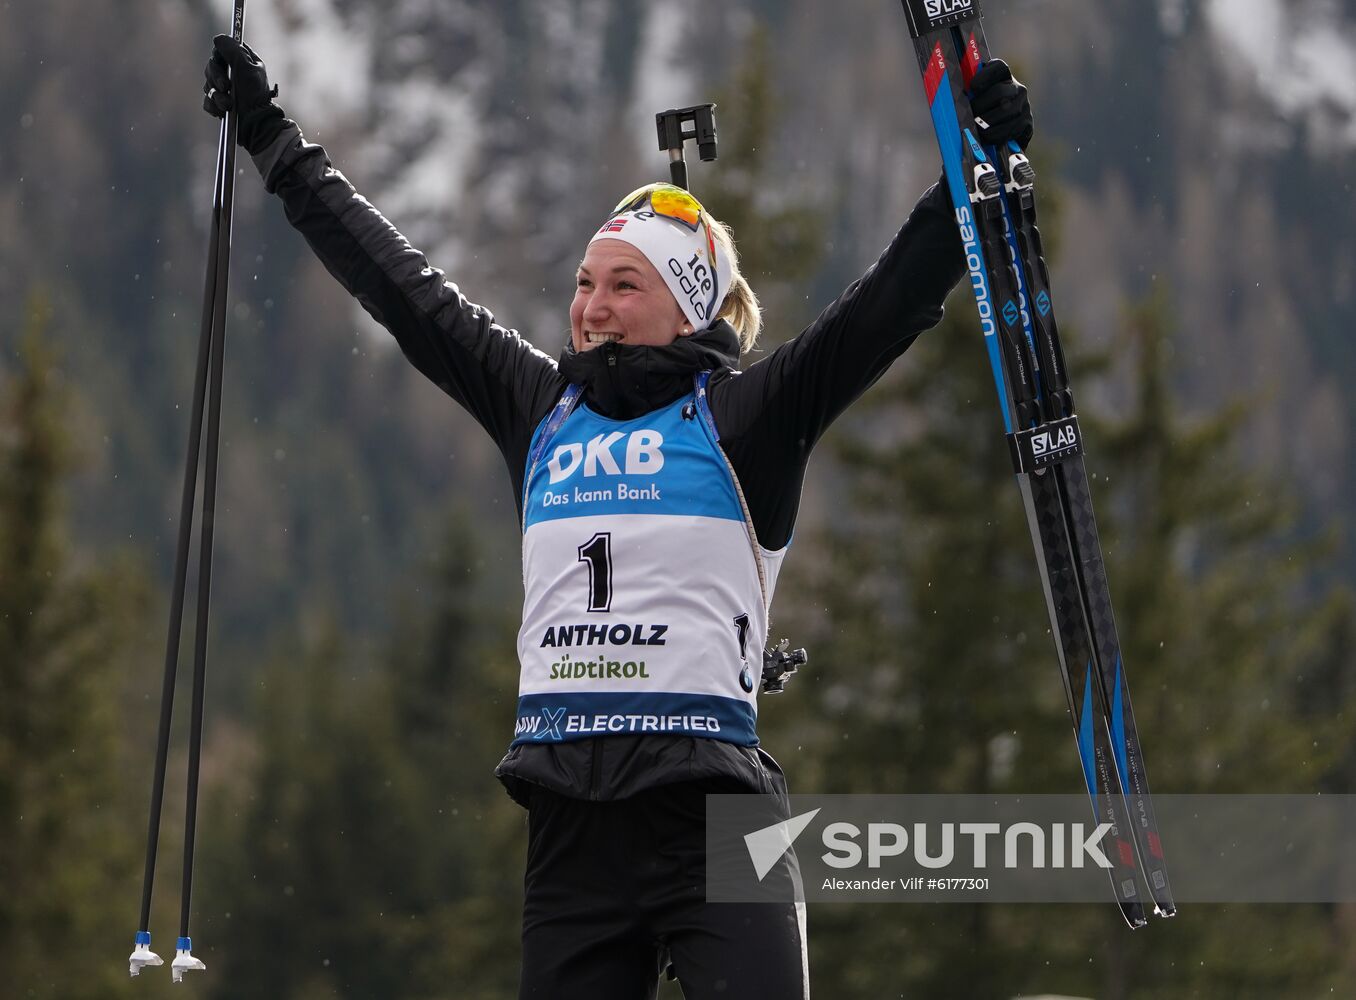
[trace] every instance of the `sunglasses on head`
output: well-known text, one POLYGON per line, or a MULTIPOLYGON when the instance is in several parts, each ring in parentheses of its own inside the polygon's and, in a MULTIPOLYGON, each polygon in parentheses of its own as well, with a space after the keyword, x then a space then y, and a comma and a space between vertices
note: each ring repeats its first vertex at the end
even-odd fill
POLYGON ((667 183, 654 187, 646 187, 637 189, 620 201, 613 211, 613 215, 627 211, 634 211, 640 208, 648 201, 650 208, 656 215, 679 222, 695 233, 699 230, 703 208, 696 198, 684 189, 667 183))

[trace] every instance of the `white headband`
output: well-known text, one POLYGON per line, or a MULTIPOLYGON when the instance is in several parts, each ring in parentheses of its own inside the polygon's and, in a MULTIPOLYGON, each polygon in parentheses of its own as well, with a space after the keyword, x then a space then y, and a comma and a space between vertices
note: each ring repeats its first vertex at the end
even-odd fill
POLYGON ((733 271, 728 255, 712 236, 708 225, 702 221, 695 233, 681 222, 657 214, 645 208, 617 214, 601 227, 589 243, 605 239, 621 240, 637 248, 657 269, 695 332, 703 330, 711 325, 730 287, 733 271), (711 264, 713 258, 715 263, 713 275, 711 264))

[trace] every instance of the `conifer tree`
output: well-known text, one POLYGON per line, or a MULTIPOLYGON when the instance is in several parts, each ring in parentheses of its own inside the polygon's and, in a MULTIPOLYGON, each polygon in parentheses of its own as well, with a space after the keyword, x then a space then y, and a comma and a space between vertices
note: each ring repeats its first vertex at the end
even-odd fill
POLYGON ((142 801, 127 784, 135 756, 123 751, 120 711, 125 707, 120 686, 146 619, 148 591, 144 570, 128 557, 112 556, 98 566, 76 570, 68 553, 63 520, 63 486, 80 457, 63 420, 71 395, 48 343, 52 312, 44 297, 34 294, 26 308, 27 321, 12 373, 0 386, 0 962, 6 992, 25 997, 110 999, 129 995, 124 957, 134 915, 135 829, 142 801))
MULTIPOLYGON (((820 625, 791 718, 780 717, 804 752, 793 765, 799 787, 818 792, 1076 792, 1082 788, 1028 531, 1011 474, 972 306, 957 297, 945 322, 912 351, 902 375, 863 402, 855 428, 835 440, 849 490, 841 511, 816 544, 820 569, 801 599, 820 625)), ((1323 547, 1294 536, 1289 492, 1244 464, 1237 452, 1238 408, 1188 418, 1174 399, 1166 305, 1154 299, 1132 309, 1114 351, 1133 368, 1112 373, 1129 388, 1130 403, 1118 418, 1098 417, 1092 358, 1076 359, 1094 494, 1147 763, 1156 792, 1303 791, 1342 781, 1350 760, 1352 693, 1340 641, 1351 629, 1350 602, 1341 590, 1313 595, 1323 547)), ((816 979, 844 983, 841 996, 944 995, 962 980, 967 997, 1008 997, 1026 991, 1124 997, 1152 989, 1154 996, 1273 995, 1350 983, 1341 958, 1350 936, 1324 907, 1291 907, 1280 922, 1258 907, 1184 907, 1176 921, 1130 935, 1109 903, 1104 907, 896 906, 812 909, 810 938, 816 979)))
POLYGON ((821 210, 812 202, 781 194, 785 171, 775 156, 774 142, 787 109, 776 99, 776 67, 771 57, 768 29, 756 25, 745 44, 743 57, 737 60, 727 83, 715 92, 719 141, 718 158, 709 170, 703 163, 690 166, 695 193, 711 213, 729 226, 736 240, 742 271, 759 296, 765 311, 767 346, 773 346, 796 333, 810 319, 805 298, 794 294, 815 272, 821 259, 825 226, 821 210))
POLYGON ((422 569, 418 598, 402 616, 390 661, 389 685, 396 710, 396 739, 420 792, 419 849, 429 861, 431 878, 422 904, 427 914, 424 988, 430 993, 450 983, 465 995, 508 1000, 516 995, 522 902, 522 876, 526 847, 526 812, 510 799, 492 772, 512 739, 518 680, 516 637, 520 597, 496 594, 484 567, 485 546, 476 537, 472 514, 459 508, 448 518, 442 542, 422 569))
POLYGON ((511 737, 516 677, 512 626, 480 586, 481 568, 469 523, 458 511, 419 579, 397 596, 395 640, 374 671, 352 650, 341 627, 323 616, 307 642, 285 644, 265 672, 256 707, 258 746, 242 756, 253 772, 238 787, 222 789, 214 808, 222 829, 210 867, 217 912, 230 915, 204 924, 220 941, 222 974, 213 983, 216 997, 311 996, 428 998, 453 994, 492 998, 515 996, 525 815, 491 773, 511 737), (282 951, 292 957, 286 962, 257 960, 282 951))

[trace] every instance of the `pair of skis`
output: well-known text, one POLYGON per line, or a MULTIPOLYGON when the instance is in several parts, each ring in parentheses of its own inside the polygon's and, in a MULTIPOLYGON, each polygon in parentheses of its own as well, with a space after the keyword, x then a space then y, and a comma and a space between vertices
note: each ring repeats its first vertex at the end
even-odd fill
POLYGON ((1036 214, 1034 170, 1016 142, 1000 148, 982 146, 966 92, 989 56, 978 0, 902 0, 914 43, 957 220, 1040 571, 1084 777, 1098 821, 1111 824, 1111 882, 1122 913, 1132 929, 1146 924, 1139 872, 1157 914, 1166 918, 1175 912, 1128 689, 1083 458, 1083 445, 1061 348, 1036 214))

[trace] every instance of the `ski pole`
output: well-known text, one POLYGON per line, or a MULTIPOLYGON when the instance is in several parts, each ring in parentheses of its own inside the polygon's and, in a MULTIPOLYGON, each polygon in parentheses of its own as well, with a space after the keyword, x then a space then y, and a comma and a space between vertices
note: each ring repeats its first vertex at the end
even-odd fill
MULTIPOLYGON (((202 679, 199 670, 205 670, 206 615, 204 582, 210 575, 211 520, 214 509, 220 398, 220 378, 223 350, 237 124, 235 113, 228 113, 220 123, 214 179, 213 201, 193 397, 167 637, 140 916, 129 965, 130 974, 137 977, 142 967, 163 965, 163 961, 150 947, 149 925, 175 688, 203 419, 204 400, 212 378, 207 479, 211 507, 204 510, 204 550, 200 572, 198 635, 199 655, 195 664, 194 717, 195 744, 191 746, 189 785, 192 801, 186 833, 186 870, 191 876, 192 832, 196 812, 197 760, 200 747, 202 679)), ((174 963, 174 980, 181 980, 183 968, 203 968, 202 963, 191 956, 187 932, 189 881, 186 876, 179 954, 174 963)), ((234 0, 233 36, 240 41, 243 32, 244 0, 234 0)))
MULTIPOLYGON (((135 977, 143 966, 163 964, 161 958, 150 950, 149 924, 172 715, 193 512, 195 506, 198 465, 214 299, 218 241, 219 207, 214 201, 211 223, 201 331, 198 348, 187 455, 180 511, 180 517, 166 647, 164 673, 153 779, 140 916, 129 973, 135 977)), ((225 121, 221 123, 214 190, 220 189, 225 137, 225 121)))
MULTIPOLYGON (((224 168, 217 198, 221 206, 217 256, 218 272, 215 281, 206 441, 207 448, 200 546, 195 650, 186 800, 180 929, 172 968, 174 982, 181 982, 184 971, 205 969, 204 963, 192 955, 189 931, 205 690, 212 561, 214 535, 222 391, 238 123, 238 112, 232 110, 223 119, 226 128, 224 168)), ((242 42, 245 0, 235 0, 232 30, 235 41, 242 42)))

